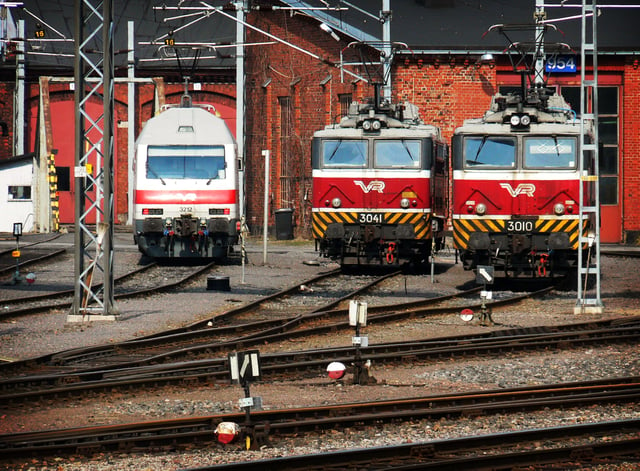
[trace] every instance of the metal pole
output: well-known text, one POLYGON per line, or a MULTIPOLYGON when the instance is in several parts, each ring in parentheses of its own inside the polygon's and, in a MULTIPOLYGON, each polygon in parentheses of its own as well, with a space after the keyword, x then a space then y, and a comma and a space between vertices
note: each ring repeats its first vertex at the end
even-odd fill
POLYGON ((105 0, 103 5, 103 110, 103 205, 104 221, 107 225, 104 241, 104 255, 106 259, 104 265, 103 298, 103 315, 115 314, 116 310, 114 306, 113 246, 114 224, 114 154, 115 150, 113 126, 114 104, 114 58, 113 39, 115 24, 113 20, 113 0, 105 0))
POLYGON ((16 77, 14 101, 14 149, 13 151, 14 155, 24 155, 24 136, 25 122, 24 118, 25 100, 25 69, 26 53, 25 26, 25 20, 18 20, 18 38, 23 40, 17 42, 16 73, 16 77))
POLYGON ((391 75, 391 58, 392 54, 391 39, 391 17, 390 0, 383 0, 383 4, 381 14, 381 19, 383 22, 383 45, 382 50, 384 55, 383 60, 383 81, 384 79, 383 88, 383 98, 390 104, 392 96, 391 75))
POLYGON ((268 228, 269 202, 269 188, 270 152, 269 150, 263 150, 262 154, 265 158, 265 172, 264 203, 263 226, 263 264, 267 264, 267 250, 268 228))
POLYGON ((542 86, 544 83, 544 64, 545 60, 544 51, 544 35, 545 25, 540 21, 544 21, 546 17, 544 10, 544 0, 536 0, 536 16, 535 14, 536 21, 535 40, 536 48, 535 55, 536 53, 535 63, 534 82, 536 86, 542 86))
POLYGON ((236 8, 236 93, 236 130, 237 154, 239 169, 238 175, 239 193, 239 216, 241 220, 245 213, 245 184, 244 151, 245 146, 244 125, 245 91, 244 53, 245 34, 245 12, 247 5, 247 0, 242 0, 237 3, 236 8))
POLYGON ((83 33, 84 4, 82 0, 75 0, 74 15, 74 33, 76 54, 74 56, 74 78, 75 122, 75 149, 74 172, 75 210, 74 253, 74 277, 75 281, 74 292, 74 303, 72 311, 75 316, 80 314, 84 288, 81 282, 83 276, 85 263, 84 256, 84 233, 81 227, 81 216, 84 212, 84 198, 85 186, 84 177, 79 176, 77 171, 81 163, 81 159, 84 153, 84 118, 79 111, 82 99, 82 91, 85 85, 84 76, 85 64, 78 52, 82 49, 83 33))
POLYGON ((127 121, 128 143, 128 191, 127 218, 127 224, 132 224, 133 220, 133 208, 134 194, 133 192, 134 184, 133 163, 135 154, 135 91, 136 85, 134 81, 135 75, 135 47, 134 22, 129 20, 128 25, 128 85, 127 121))
POLYGON ((113 305, 113 218, 114 212, 113 189, 113 103, 114 97, 113 56, 113 0, 95 0, 96 4, 91 4, 91 0, 75 0, 75 39, 74 74, 76 115, 75 120, 75 165, 74 169, 75 195, 75 229, 74 302, 71 315, 67 317, 67 321, 92 320, 91 316, 85 318, 85 314, 90 311, 103 314, 94 318, 113 321, 115 312, 113 305), (103 104, 102 115, 96 118, 90 111, 89 105, 93 97, 103 104), (96 266, 103 274, 103 289, 91 286, 96 266), (94 259, 89 249, 91 244, 97 246, 94 259), (85 268, 85 257, 92 262, 85 268), (95 164, 90 161, 95 157, 95 164))

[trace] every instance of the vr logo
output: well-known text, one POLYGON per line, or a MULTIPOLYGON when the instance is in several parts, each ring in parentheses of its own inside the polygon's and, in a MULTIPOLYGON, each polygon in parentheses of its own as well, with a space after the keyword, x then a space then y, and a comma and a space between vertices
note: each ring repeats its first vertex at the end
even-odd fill
POLYGON ((500 183, 501 187, 507 190, 512 197, 516 197, 522 194, 530 197, 534 197, 534 193, 536 189, 535 185, 531 183, 520 183, 515 189, 508 183, 500 183))
POLYGON ((368 193, 372 191, 376 191, 382 194, 386 184, 382 181, 372 181, 368 183, 370 184, 366 185, 361 181, 355 181, 354 179, 354 183, 362 189, 364 193, 368 193))

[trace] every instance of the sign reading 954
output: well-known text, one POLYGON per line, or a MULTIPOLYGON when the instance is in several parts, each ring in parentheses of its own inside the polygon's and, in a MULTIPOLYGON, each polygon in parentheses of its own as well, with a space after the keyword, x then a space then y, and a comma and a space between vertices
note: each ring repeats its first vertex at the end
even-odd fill
POLYGON ((546 60, 545 67, 545 72, 562 73, 575 73, 577 69, 576 62, 576 56, 572 55, 559 55, 550 57, 546 60))

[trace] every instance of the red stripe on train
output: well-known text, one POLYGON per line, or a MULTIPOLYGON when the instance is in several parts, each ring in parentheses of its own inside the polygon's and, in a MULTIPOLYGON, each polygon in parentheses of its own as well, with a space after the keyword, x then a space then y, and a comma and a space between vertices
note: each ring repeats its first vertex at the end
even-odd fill
POLYGON ((228 190, 187 190, 179 191, 137 190, 135 193, 135 204, 183 204, 187 203, 200 204, 235 204, 236 200, 236 190, 230 189, 228 190))

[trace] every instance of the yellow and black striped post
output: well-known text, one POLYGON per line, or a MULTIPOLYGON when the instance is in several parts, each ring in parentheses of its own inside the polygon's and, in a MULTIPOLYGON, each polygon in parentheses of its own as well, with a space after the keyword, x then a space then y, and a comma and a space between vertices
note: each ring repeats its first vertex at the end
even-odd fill
POLYGON ((57 174, 55 166, 55 153, 50 153, 48 161, 48 178, 50 195, 51 217, 50 215, 51 231, 58 231, 59 227, 59 204, 57 180, 57 174))

